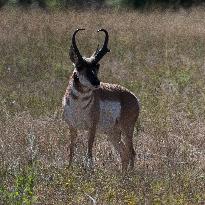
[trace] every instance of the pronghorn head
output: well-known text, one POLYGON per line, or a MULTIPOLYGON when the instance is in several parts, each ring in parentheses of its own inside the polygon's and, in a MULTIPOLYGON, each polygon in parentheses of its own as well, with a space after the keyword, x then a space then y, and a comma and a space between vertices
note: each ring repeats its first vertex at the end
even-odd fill
POLYGON ((101 29, 97 31, 99 32, 101 31, 105 33, 105 38, 104 43, 101 49, 99 51, 98 47, 96 50, 90 58, 82 57, 77 47, 75 37, 77 33, 81 30, 86 30, 84 29, 77 29, 74 33, 72 37, 72 42, 69 54, 71 60, 74 64, 75 68, 74 73, 74 77, 78 79, 82 85, 83 85, 92 89, 99 87, 100 83, 100 81, 98 78, 98 71, 100 66, 99 62, 103 57, 106 53, 110 51, 107 47, 109 38, 108 32, 104 29, 101 29))

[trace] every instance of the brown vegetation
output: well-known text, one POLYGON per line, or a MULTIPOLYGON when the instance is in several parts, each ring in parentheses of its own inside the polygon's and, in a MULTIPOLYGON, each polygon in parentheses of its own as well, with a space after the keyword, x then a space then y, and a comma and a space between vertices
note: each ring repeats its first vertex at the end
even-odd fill
POLYGON ((205 52, 205 37, 204 12, 198 9, 190 12, 180 11, 176 13, 156 13, 119 12, 111 10, 91 11, 51 11, 29 10, 30 11, 5 9, 0 12, 0 145, 0 204, 75 204, 205 204, 205 198, 205 152, 205 119, 205 82, 204 78, 205 72, 204 60, 205 52), (102 42, 103 36, 96 35, 96 29, 105 28, 110 32, 110 44, 111 52, 101 63, 101 78, 103 82, 118 83, 130 89, 139 97, 141 104, 140 122, 136 126, 134 141, 137 154, 135 171, 124 176, 120 176, 117 160, 119 158, 109 143, 105 141, 105 136, 98 136, 95 145, 95 167, 94 172, 86 172, 83 168, 83 159, 86 143, 86 133, 81 133, 78 142, 74 166, 72 170, 67 169, 69 136, 66 124, 61 119, 61 100, 64 93, 69 75, 72 71, 72 65, 68 58, 68 51, 71 35, 78 26, 88 29, 79 36, 78 44, 82 52, 88 56, 96 47, 97 42, 102 42))

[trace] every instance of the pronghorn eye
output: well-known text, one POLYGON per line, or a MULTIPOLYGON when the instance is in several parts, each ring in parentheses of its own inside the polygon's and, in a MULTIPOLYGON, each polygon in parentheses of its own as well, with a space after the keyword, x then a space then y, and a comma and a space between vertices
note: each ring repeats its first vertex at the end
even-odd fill
POLYGON ((82 71, 84 67, 82 63, 76 63, 75 66, 77 70, 78 71, 82 71))
POLYGON ((81 67, 83 66, 77 65, 76 66, 77 71, 82 71, 83 68, 81 67))

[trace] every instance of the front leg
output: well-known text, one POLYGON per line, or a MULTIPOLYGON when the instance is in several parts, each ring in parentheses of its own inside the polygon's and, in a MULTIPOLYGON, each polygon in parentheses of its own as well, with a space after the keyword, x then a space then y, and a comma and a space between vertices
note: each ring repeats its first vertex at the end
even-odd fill
POLYGON ((76 129, 71 126, 69 127, 70 131, 70 146, 69 161, 69 168, 71 165, 73 160, 74 154, 74 150, 77 137, 77 129, 76 129))
POLYGON ((86 165, 88 168, 92 168, 93 164, 92 155, 92 150, 95 138, 96 130, 95 128, 91 128, 88 133, 88 143, 87 156, 86 165))

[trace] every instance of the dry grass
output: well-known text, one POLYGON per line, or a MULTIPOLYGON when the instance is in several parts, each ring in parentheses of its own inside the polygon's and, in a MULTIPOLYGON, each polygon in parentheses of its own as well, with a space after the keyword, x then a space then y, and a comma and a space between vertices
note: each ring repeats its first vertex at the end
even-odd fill
POLYGON ((38 10, 12 10, 7 8, 0 11, 0 113, 0 204, 133 204, 205 204, 205 198, 205 140, 204 136, 205 130, 205 82, 204 78, 205 72, 204 58, 205 54, 205 37, 204 12, 199 10, 159 13, 143 13, 108 10, 92 11, 58 11, 46 12, 38 10), (87 28, 86 32, 79 34, 79 44, 81 51, 87 55, 91 54, 103 37, 96 34, 97 29, 103 27, 109 30, 111 53, 105 57, 101 64, 101 80, 108 82, 121 83, 139 96, 141 103, 141 109, 140 122, 136 129, 134 141, 137 154, 135 170, 126 176, 120 176, 118 165, 118 156, 104 136, 98 136, 95 145, 95 172, 86 172, 83 167, 83 159, 85 155, 86 139, 86 133, 81 133, 77 143, 75 164, 72 170, 67 169, 68 157, 69 134, 65 123, 61 121, 61 100, 65 90, 68 77, 72 70, 71 63, 68 58, 68 49, 72 32, 79 27, 87 28))

